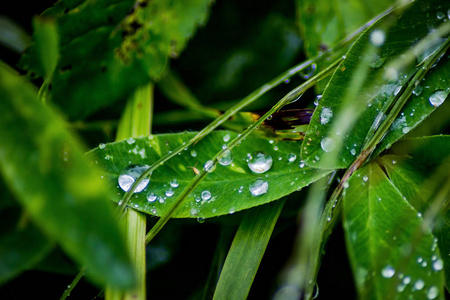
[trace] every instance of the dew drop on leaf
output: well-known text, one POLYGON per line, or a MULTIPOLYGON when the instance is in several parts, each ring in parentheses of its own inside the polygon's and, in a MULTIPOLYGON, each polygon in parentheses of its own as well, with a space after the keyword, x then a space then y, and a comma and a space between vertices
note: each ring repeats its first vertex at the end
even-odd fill
POLYGON ((381 273, 384 278, 392 278, 394 276, 395 272, 394 268, 392 266, 388 265, 386 267, 382 269, 381 273))
POLYGON ((219 159, 219 164, 223 166, 227 166, 231 164, 233 160, 233 156, 231 150, 226 149, 221 155, 219 159))
POLYGON ((443 269, 443 261, 440 259, 438 259, 432 263, 434 264, 432 265, 434 270, 437 271, 439 271, 443 269))
POLYGON ((208 160, 204 165, 204 170, 209 173, 215 172, 213 171, 217 168, 216 167, 213 161, 212 160, 208 160))
POLYGON ((335 148, 335 143, 333 139, 329 137, 326 137, 321 140, 321 148, 326 152, 330 152, 334 150, 335 148))
POLYGON ((272 157, 266 153, 264 152, 255 152, 250 158, 248 162, 248 166, 252 172, 260 174, 261 173, 267 172, 272 167, 273 161, 272 157))
POLYGON ((323 107, 323 108, 320 115, 320 123, 323 125, 327 124, 329 122, 333 115, 333 113, 331 109, 327 107, 323 107))
POLYGON ((311 65, 307 67, 300 71, 299 75, 304 79, 306 80, 308 79, 315 73, 317 66, 316 64, 311 64, 311 65))
POLYGON ((259 196, 264 194, 267 193, 269 186, 268 182, 261 180, 263 179, 258 179, 249 186, 250 193, 254 196, 259 196))
POLYGON ((231 135, 228 134, 224 135, 223 140, 224 142, 228 142, 230 140, 230 136, 231 135))
POLYGON ((127 143, 131 145, 131 144, 135 143, 135 142, 134 138, 131 137, 127 139, 127 143))
POLYGON ((384 31, 379 29, 375 29, 370 35, 370 41, 374 46, 379 47, 383 45, 385 41, 385 33, 384 31))
POLYGON ((201 194, 201 198, 205 201, 207 201, 211 199, 211 192, 207 190, 203 191, 201 194))
POLYGON ((423 280, 420 279, 416 281, 414 285, 414 287, 416 290, 420 290, 423 289, 423 288, 425 284, 423 280))
POLYGON ((147 200, 150 202, 155 202, 157 200, 157 196, 153 193, 151 193, 147 196, 147 200))
POLYGON ((288 156, 288 160, 289 162, 293 162, 295 161, 297 157, 296 154, 292 153, 289 153, 288 156))
POLYGON ((435 286, 431 286, 433 287, 430 287, 427 293, 427 298, 431 300, 436 298, 439 294, 439 289, 435 286))
POLYGON ((317 95, 315 98, 314 102, 314 106, 318 107, 316 106, 318 106, 320 101, 322 97, 322 95, 317 95))
POLYGON ((175 193, 173 189, 169 188, 171 189, 166 190, 165 192, 165 196, 168 197, 172 197, 174 194, 175 193))
MULTIPOLYGON (((146 165, 135 165, 137 166, 133 166, 126 168, 124 172, 119 175, 118 179, 118 183, 121 189, 127 192, 131 187, 137 178, 150 167, 146 165)), ((141 181, 139 185, 135 188, 134 193, 138 193, 143 191, 147 186, 150 181, 150 178, 146 178, 141 181)))
POLYGON ((419 84, 419 85, 416 86, 412 92, 415 96, 419 96, 422 92, 423 90, 423 86, 419 84))
POLYGON ((179 186, 179 183, 177 179, 174 179, 170 181, 170 183, 171 187, 176 188, 179 186))
POLYGON ((98 148, 100 149, 104 149, 106 146, 106 144, 102 143, 100 144, 99 144, 98 148))
POLYGON ((429 103, 435 107, 438 107, 444 102, 447 97, 449 93, 448 91, 440 90, 436 90, 436 91, 432 93, 429 97, 429 103))

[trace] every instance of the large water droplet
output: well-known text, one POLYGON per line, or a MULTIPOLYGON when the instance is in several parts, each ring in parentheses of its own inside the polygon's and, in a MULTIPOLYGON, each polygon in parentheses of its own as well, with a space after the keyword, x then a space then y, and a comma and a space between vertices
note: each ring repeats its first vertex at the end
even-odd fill
POLYGON ((233 160, 233 156, 231 150, 226 149, 221 155, 219 159, 219 164, 223 166, 227 166, 231 164, 233 160))
POLYGON ((379 47, 383 45, 385 41, 385 33, 384 31, 379 29, 375 29, 375 30, 371 32, 370 37, 370 41, 374 46, 379 47))
POLYGON ((228 142, 230 139, 230 135, 229 134, 225 134, 223 137, 223 141, 226 142, 228 142))
POLYGON ((332 117, 333 115, 333 113, 331 109, 327 107, 323 107, 323 108, 320 115, 320 123, 323 125, 328 123, 332 117))
POLYGON ((175 193, 173 189, 169 188, 169 189, 165 191, 165 196, 168 197, 172 197, 174 194, 175 193))
POLYGON ((216 169, 216 166, 212 160, 208 160, 204 165, 204 169, 206 172, 211 173, 216 169))
POLYGON ((392 266, 388 265, 386 267, 382 269, 381 273, 384 278, 390 278, 394 276, 395 272, 394 268, 392 266))
POLYGON ((434 270, 437 271, 439 271, 443 269, 443 261, 440 259, 438 259, 432 263, 434 264, 432 265, 434 270))
POLYGON ((417 290, 421 290, 424 286, 425 284, 423 280, 419 279, 415 282, 414 287, 417 290))
POLYGON ((436 90, 436 91, 432 93, 429 97, 429 103, 435 107, 438 107, 444 102, 447 97, 449 93, 448 91, 440 90, 436 90))
POLYGON ((192 157, 196 157, 197 155, 197 151, 193 149, 193 151, 192 149, 190 153, 192 157))
POLYGON ((254 182, 255 183, 250 184, 249 188, 250 192, 253 196, 259 196, 264 194, 267 193, 269 186, 268 182, 261 180, 263 179, 259 179, 254 182))
POLYGON ((266 172, 272 167, 273 161, 271 156, 264 152, 255 152, 250 158, 248 162, 248 167, 255 173, 262 173, 266 172))
POLYGON ((297 157, 296 154, 292 153, 289 153, 288 156, 288 160, 289 162, 293 162, 295 161, 297 157))
POLYGON ((171 187, 176 188, 179 186, 179 183, 177 179, 174 179, 171 181, 170 182, 171 187))
POLYGON ((201 198, 205 201, 207 201, 211 199, 211 192, 207 190, 203 191, 201 194, 201 198))
POLYGON ((154 202, 156 201, 158 197, 153 193, 151 193, 147 196, 147 200, 150 202, 154 202))
POLYGON ((326 152, 330 152, 334 150, 335 148, 335 142, 332 138, 328 137, 327 137, 321 140, 321 148, 326 152))
POLYGON ((433 287, 430 287, 427 293, 427 298, 431 300, 431 299, 435 299, 439 294, 439 289, 435 286, 431 286, 433 287))
MULTIPOLYGON (((146 165, 137 165, 135 166, 131 166, 125 169, 123 173, 119 175, 118 182, 120 188, 126 192, 129 190, 137 178, 150 167, 146 165)), ((143 191, 147 186, 150 181, 150 179, 148 178, 144 178, 139 184, 136 188, 135 187, 134 193, 138 193, 143 191)))

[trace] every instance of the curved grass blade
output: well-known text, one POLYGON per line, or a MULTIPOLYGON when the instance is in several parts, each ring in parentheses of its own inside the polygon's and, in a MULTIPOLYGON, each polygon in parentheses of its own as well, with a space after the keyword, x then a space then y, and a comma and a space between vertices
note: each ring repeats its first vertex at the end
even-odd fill
POLYGON ((0 91, 1 95, 0 108, 2 115, 0 119, 0 134, 2 141, 0 148, 0 169, 9 187, 15 194, 28 213, 30 217, 43 232, 58 243, 67 253, 79 263, 88 267, 88 273, 96 282, 113 284, 119 288, 126 288, 134 285, 134 273, 130 263, 123 238, 119 231, 113 210, 106 200, 110 195, 107 188, 85 158, 79 142, 66 131, 63 121, 50 109, 41 105, 36 99, 36 94, 30 84, 0 68, 0 91))
POLYGON ((437 247, 437 242, 421 215, 407 202, 402 194, 388 178, 377 163, 370 163, 354 173, 348 182, 348 186, 343 193, 343 217, 348 251, 360 299, 377 299, 418 298, 429 299, 442 298, 444 278, 442 268, 436 266, 435 262, 443 260, 437 247))
POLYGON ((284 204, 284 199, 270 204, 262 206, 246 213, 235 236, 221 272, 213 299, 217 300, 224 299, 246 299, 251 287, 258 268, 264 254, 279 215, 284 204))

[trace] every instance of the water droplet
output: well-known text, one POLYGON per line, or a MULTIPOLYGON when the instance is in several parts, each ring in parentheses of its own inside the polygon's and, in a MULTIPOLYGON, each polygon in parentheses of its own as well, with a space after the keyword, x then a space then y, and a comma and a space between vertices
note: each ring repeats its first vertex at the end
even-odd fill
POLYGON ((390 278, 394 276, 395 272, 394 268, 392 266, 388 265, 386 267, 382 269, 381 273, 384 278, 390 278))
POLYGON ((385 33, 384 31, 379 29, 375 29, 375 30, 371 32, 370 37, 370 41, 374 46, 379 47, 383 45, 385 41, 385 33))
POLYGON ((393 95, 394 93, 394 96, 398 95, 402 88, 402 86, 397 86, 395 89, 393 95))
POLYGON ((179 183, 177 179, 174 179, 171 181, 170 182, 171 187, 176 188, 179 186, 179 183))
POLYGON ((273 116, 271 115, 269 115, 266 120, 270 120, 268 121, 272 120, 273 116))
POLYGON ((131 145, 131 144, 135 143, 135 142, 134 138, 131 137, 127 139, 127 143, 131 145))
POLYGON ((207 201, 211 199, 211 192, 207 190, 203 191, 201 194, 201 198, 205 201, 207 201))
POLYGON ((384 64, 385 60, 385 58, 378 55, 373 55, 375 56, 371 57, 369 64, 370 67, 374 69, 379 68, 384 64))
POLYGON ((435 299, 439 294, 439 289, 435 286, 431 286, 433 287, 430 287, 427 293, 427 298, 431 300, 431 299, 435 299))
POLYGON ((403 278, 403 284, 407 285, 408 284, 411 282, 411 278, 408 276, 407 276, 403 278))
POLYGON ((300 160, 299 166, 300 168, 304 168, 305 166, 305 162, 302 160, 300 160))
POLYGON ((419 85, 416 86, 412 92, 415 96, 419 96, 422 92, 423 90, 423 86, 419 84, 419 85))
POLYGON ((106 146, 106 144, 102 143, 100 144, 99 144, 98 148, 100 149, 104 149, 106 146))
POLYGON ((221 155, 219 159, 219 164, 223 166, 227 166, 231 164, 233 160, 233 156, 231 150, 225 150, 221 155))
POLYGON ((310 78, 315 72, 317 67, 317 65, 313 63, 314 64, 312 64, 300 71, 299 75, 304 79, 306 80, 310 78))
POLYGON ((192 157, 196 157, 197 155, 197 151, 195 150, 191 150, 190 154, 191 154, 192 157))
MULTIPOLYGON (((127 192, 131 187, 137 178, 150 167, 146 165, 135 165, 137 166, 133 166, 126 168, 124 172, 119 175, 118 179, 118 183, 121 189, 127 192)), ((138 193, 143 191, 147 186, 150 181, 150 179, 148 178, 144 178, 136 188, 135 187, 134 193, 138 193)))
POLYGON ((156 201, 158 197, 153 193, 152 193, 147 196, 147 200, 150 202, 154 202, 156 201))
POLYGON ((367 177, 369 176, 363 176, 363 181, 367 182, 369 178, 367 177))
POLYGON ((198 224, 199 222, 200 224, 205 222, 205 218, 199 217, 197 219, 198 224))
POLYGON ((173 189, 169 188, 171 189, 166 190, 165 192, 165 196, 168 197, 172 197, 174 194, 175 193, 173 189))
POLYGON ((224 135, 223 140, 224 142, 228 142, 230 140, 230 136, 231 135, 228 134, 224 135))
POLYGON ((274 151, 278 151, 279 150, 278 146, 274 146, 273 150, 274 148, 274 151))
POLYGON ((257 179, 254 183, 250 184, 249 188, 250 192, 253 196, 259 196, 264 194, 267 193, 269 186, 268 182, 264 181, 261 179, 257 179))
POLYGON ((330 152, 334 150, 335 148, 335 142, 332 138, 328 137, 327 137, 323 139, 322 138, 321 144, 321 148, 326 152, 330 152))
POLYGON ((443 261, 440 259, 438 259, 432 263, 434 264, 432 265, 434 270, 437 271, 439 271, 443 269, 443 261))
POLYGON ((213 161, 212 160, 208 160, 204 165, 204 170, 209 173, 215 172, 213 171, 217 168, 216 167, 213 161))
POLYGON ((439 19, 439 20, 444 18, 445 16, 446 15, 442 12, 437 12, 437 19, 439 19))
POLYGON ((432 94, 431 94, 429 98, 429 102, 435 107, 439 107, 445 100, 450 92, 442 90, 437 90, 432 94))
POLYGON ((328 123, 332 117, 333 115, 333 113, 331 109, 327 107, 323 107, 323 108, 320 115, 320 123, 323 125, 328 123))
POLYGON ((350 152, 354 157, 356 154, 356 150, 355 149, 351 149, 350 152))
POLYGON ((255 152, 250 158, 248 162, 248 167, 255 173, 262 173, 266 172, 272 167, 273 161, 271 156, 263 152, 255 152))
POLYGON ((317 95, 315 98, 314 102, 314 106, 318 107, 316 106, 318 106, 320 101, 322 97, 322 95, 317 95))
POLYGON ((420 279, 416 281, 414 285, 414 288, 417 290, 421 290, 424 286, 425 284, 423 280, 420 279))
POLYGON ((403 126, 402 131, 403 134, 407 134, 411 129, 410 127, 404 127, 403 126))
POLYGON ((289 153, 288 156, 288 160, 289 162, 293 162, 295 161, 297 157, 296 154, 292 153, 289 153))

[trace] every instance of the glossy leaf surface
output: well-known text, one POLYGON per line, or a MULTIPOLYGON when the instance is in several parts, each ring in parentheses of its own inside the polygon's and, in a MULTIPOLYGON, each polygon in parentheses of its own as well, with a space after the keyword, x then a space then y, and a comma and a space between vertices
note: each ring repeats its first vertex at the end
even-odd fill
POLYGON ((109 194, 106 185, 102 183, 97 172, 92 169, 85 157, 78 141, 70 135, 60 117, 47 107, 42 106, 36 99, 36 94, 32 87, 20 78, 0 69, 0 110, 2 114, 0 121, 0 135, 3 141, 0 147, 0 170, 8 185, 34 222, 52 239, 59 243, 63 249, 81 265, 86 265, 89 274, 99 283, 111 283, 120 288, 130 287, 134 283, 132 268, 130 264, 123 238, 120 234, 115 215, 110 204, 106 200, 109 194))
MULTIPOLYGON (((177 2, 157 1, 142 1, 135 5, 135 1, 87 1, 61 1, 45 12, 43 16, 56 18, 59 29, 60 41, 60 60, 52 82, 52 99, 72 118, 83 118, 109 104, 128 97, 137 87, 159 77, 165 68, 168 56, 177 56, 184 47, 187 39, 191 36, 199 24, 204 23, 208 12, 209 0, 197 0, 177 2)), ((42 76, 45 72, 40 65, 35 47, 30 47, 21 61, 21 67, 42 76)))
POLYGON ((361 299, 406 299, 410 297, 417 299, 443 299, 443 284, 444 280, 443 263, 438 247, 437 241, 426 224, 421 214, 413 207, 409 203, 376 163, 370 163, 353 174, 348 183, 348 188, 344 191, 343 202, 343 217, 348 251, 353 271, 357 289, 361 299))
MULTIPOLYGON (((446 21, 435 17, 440 10, 446 11, 450 6, 446 1, 435 1, 416 1, 390 13, 371 26, 355 43, 347 54, 345 59, 337 69, 327 87, 311 121, 302 149, 302 157, 310 165, 315 164, 323 168, 344 168, 350 165, 384 119, 391 106, 402 93, 408 81, 419 68, 418 63, 422 62, 424 53, 416 53, 417 59, 409 61, 401 68, 392 66, 398 56, 407 51, 421 39, 427 36, 431 28, 436 28, 446 21)), ((418 97, 409 102, 392 126, 392 131, 387 137, 391 143, 398 139, 423 120, 434 108, 426 98, 446 83, 445 73, 440 73, 446 66, 446 58, 438 62, 443 66, 437 67, 429 72, 437 72, 434 77, 430 77, 428 91, 423 93, 424 98, 418 97)), ((381 149, 385 148, 389 142, 385 142, 381 149)), ((432 51, 431 46, 425 51, 432 51)))
MULTIPOLYGON (((217 164, 216 169, 206 177, 175 213, 174 217, 182 218, 197 217, 206 218, 231 213, 273 201, 304 187, 328 173, 307 167, 299 158, 300 143, 293 141, 283 141, 275 142, 271 140, 254 138, 250 136, 231 151, 231 156, 223 157, 222 164, 217 164), (267 171, 260 173, 253 172, 249 167, 249 159, 258 157, 263 158, 262 153, 267 155, 267 160, 271 160, 270 167, 264 163, 256 167, 256 171, 267 171)), ((148 185, 143 185, 144 189, 132 196, 130 206, 153 215, 164 215, 170 202, 175 200, 180 193, 190 182, 198 171, 218 152, 230 141, 238 135, 234 132, 222 131, 217 131, 204 138, 193 147, 176 156, 155 170, 151 176, 148 185)), ((155 135, 103 145, 91 152, 91 159, 100 165, 104 166, 106 172, 104 176, 115 188, 115 201, 120 200, 125 192, 118 185, 119 174, 127 173, 126 169, 131 166, 142 165, 149 166, 158 159, 186 141, 194 137, 195 132, 183 132, 185 133, 155 135)))

